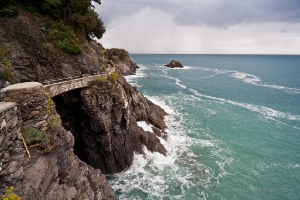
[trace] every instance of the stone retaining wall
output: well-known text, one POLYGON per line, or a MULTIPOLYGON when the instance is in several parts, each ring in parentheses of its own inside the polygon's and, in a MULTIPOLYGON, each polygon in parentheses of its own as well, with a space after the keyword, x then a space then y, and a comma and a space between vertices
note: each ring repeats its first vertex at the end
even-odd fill
POLYGON ((0 102, 0 121, 1 125, 0 130, 0 195, 7 187, 11 186, 12 181, 22 178, 23 166, 17 161, 26 157, 26 152, 22 142, 22 139, 19 133, 22 125, 22 122, 19 110, 16 103, 8 102, 0 102))
POLYGON ((47 107, 48 99, 41 83, 33 82, 28 82, 26 83, 21 83, 9 86, 5 88, 0 91, 1 100, 7 102, 16 102, 21 113, 21 117, 23 121, 23 127, 27 126, 31 126, 37 129, 41 130, 46 131, 48 126, 47 121, 48 116, 47 111, 47 107))
POLYGON ((9 102, 5 103, 4 102, 0 102, 0 129, 0 152, 7 147, 7 145, 10 140, 14 140, 20 131, 22 124, 21 116, 16 103, 9 102))

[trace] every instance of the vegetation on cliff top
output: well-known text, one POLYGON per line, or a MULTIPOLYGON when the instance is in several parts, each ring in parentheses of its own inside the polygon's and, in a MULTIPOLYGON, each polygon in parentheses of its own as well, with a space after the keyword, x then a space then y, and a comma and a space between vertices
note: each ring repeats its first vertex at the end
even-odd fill
POLYGON ((95 37, 99 39, 102 37, 105 32, 105 28, 103 22, 98 15, 94 10, 93 2, 101 4, 101 0, 13 0, 9 1, 5 0, 0 0, 0 15, 5 16, 12 16, 17 14, 18 7, 26 7, 29 11, 34 12, 40 13, 45 16, 48 16, 57 21, 62 21, 77 32, 79 32, 84 35, 89 39, 95 37))
POLYGON ((105 53, 105 57, 109 60, 114 60, 115 57, 118 57, 118 59, 122 60, 127 57, 129 57, 129 53, 126 50, 122 49, 114 48, 110 48, 112 49, 106 49, 105 53))
MULTIPOLYGON (((70 54, 80 54, 82 50, 83 39, 85 38, 89 40, 92 38, 101 38, 105 32, 105 27, 102 20, 94 10, 94 3, 102 4, 100 0, 13 0, 9 1, 5 0, 0 0, 0 16, 11 17, 25 12, 27 17, 32 20, 40 31, 42 31, 44 38, 47 42, 44 46, 53 52, 55 48, 61 49, 70 54)), ((10 79, 11 77, 5 78, 10 79)))

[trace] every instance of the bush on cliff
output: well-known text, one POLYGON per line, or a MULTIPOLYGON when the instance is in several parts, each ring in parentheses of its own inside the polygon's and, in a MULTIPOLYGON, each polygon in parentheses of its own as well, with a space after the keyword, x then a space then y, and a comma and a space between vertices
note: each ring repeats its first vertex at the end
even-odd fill
POLYGON ((19 5, 25 6, 29 11, 34 12, 38 12, 55 20, 59 21, 61 20, 70 27, 83 35, 89 39, 95 37, 101 39, 106 30, 104 24, 102 20, 94 10, 93 2, 101 4, 101 0, 29 0, 23 1, 13 0, 8 3, 4 0, 0 0, 0 5, 3 4, 3 9, 0 9, 0 15, 2 10, 3 13, 5 8, 14 4, 19 5))
POLYGON ((38 130, 30 126, 27 126, 23 131, 23 136, 27 145, 34 144, 40 142, 49 142, 50 138, 46 135, 46 133, 42 131, 38 131, 38 130))
POLYGON ((13 1, 4 0, 0 0, 0 16, 5 16, 9 17, 10 16, 14 16, 18 14, 18 13, 15 6, 13 1))
POLYGON ((98 83, 102 83, 106 82, 107 78, 106 80, 106 76, 101 76, 103 75, 99 76, 96 78, 96 80, 98 83))
POLYGON ((112 59, 116 56, 121 60, 122 60, 127 57, 129 57, 129 55, 127 51, 123 49, 113 48, 109 49, 106 49, 104 55, 105 53, 105 57, 109 60, 114 60, 112 59))
POLYGON ((7 55, 9 51, 8 50, 4 45, 1 45, 0 48, 0 74, 2 77, 4 79, 11 82, 13 81, 14 74, 12 70, 12 66, 9 60, 6 59, 6 55, 7 55))
POLYGON ((0 199, 1 200, 21 200, 22 198, 16 194, 14 192, 14 187, 12 186, 10 187, 6 190, 5 191, 5 192, 0 199))
POLYGON ((9 0, 11 1, 4 0, 0 0, 0 16, 9 16, 16 15, 18 10, 22 14, 21 10, 28 9, 34 16, 43 36, 48 44, 48 38, 53 45, 71 54, 81 54, 82 38, 86 38, 89 40, 95 37, 101 39, 106 30, 102 20, 94 10, 93 2, 101 4, 101 0, 9 0))
POLYGON ((117 82, 119 77, 117 73, 116 72, 112 72, 111 75, 111 80, 114 84, 115 83, 117 82))

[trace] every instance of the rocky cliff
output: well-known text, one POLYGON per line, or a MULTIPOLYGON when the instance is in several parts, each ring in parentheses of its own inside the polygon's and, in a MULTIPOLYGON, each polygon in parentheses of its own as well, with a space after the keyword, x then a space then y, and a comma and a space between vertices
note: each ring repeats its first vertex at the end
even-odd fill
POLYGON ((165 134, 164 129, 166 128, 164 120, 165 113, 163 109, 154 104, 147 99, 131 85, 127 83, 124 77, 120 76, 117 82, 113 82, 108 79, 102 82, 94 80, 88 88, 68 92, 53 98, 64 125, 69 130, 71 130, 75 137, 75 151, 79 157, 87 163, 95 168, 99 168, 104 174, 111 174, 120 172, 126 169, 132 164, 134 152, 139 153, 143 153, 143 144, 151 151, 156 151, 166 155, 166 151, 157 136, 165 134), (137 125, 137 121, 144 121, 152 125, 156 132, 147 132, 137 125))
MULTIPOLYGON (((19 129, 12 127, 6 130, 16 130, 14 134, 7 140, 0 153, 0 193, 10 186, 15 186, 15 193, 27 199, 117 199, 103 174, 111 174, 120 172, 127 169, 132 164, 134 153, 142 154, 144 146, 151 151, 156 151, 168 155, 159 138, 166 139, 167 134, 164 130, 166 126, 164 120, 166 114, 164 110, 147 99, 131 85, 127 83, 123 75, 134 74, 137 66, 131 58, 127 57, 121 59, 117 56, 110 59, 105 56, 105 50, 98 42, 85 40, 81 43, 82 51, 79 55, 69 54, 56 48, 51 42, 51 27, 46 18, 38 18, 27 12, 20 10, 19 16, 10 18, 0 17, 0 45, 6 47, 8 52, 6 58, 11 64, 11 69, 14 76, 9 80, 2 75, 0 88, 13 83, 33 81, 42 82, 53 79, 78 76, 83 74, 102 73, 101 78, 90 83, 89 87, 69 91, 46 100, 48 107, 42 105, 39 112, 48 113, 45 117, 48 121, 41 131, 45 131, 50 138, 47 144, 35 144, 28 148, 32 156, 31 160, 26 154, 19 129), (144 131, 136 122, 144 121, 152 126, 153 132, 144 131), (51 126, 51 121, 60 114, 59 122, 55 127, 51 126), (63 134, 53 134, 57 130, 67 129, 63 134), (116 74, 117 78, 112 78, 112 73, 116 74)), ((22 104, 22 109, 17 108, 23 121, 30 121, 30 113, 24 113, 24 103, 21 98, 17 103, 18 106, 22 104)), ((25 124, 20 123, 21 129, 25 129, 25 124)), ((48 95, 44 93, 39 98, 44 98, 48 95)), ((6 134, 2 130, 0 134, 6 134)), ((29 94, 26 98, 31 98, 29 94)))
MULTIPOLYGON (((116 58, 109 60, 105 55, 105 50, 100 43, 92 40, 90 42, 83 38, 80 44, 82 49, 80 54, 76 55, 58 49, 53 38, 58 30, 50 19, 32 14, 23 10, 19 10, 19 15, 16 17, 0 17, 0 45, 7 48, 8 51, 7 58, 10 62, 12 66, 12 70, 14 74, 13 78, 13 82, 22 82, 35 81, 42 82, 53 79, 78 76, 84 74, 91 74, 105 71, 105 69, 115 67, 124 75, 134 74, 138 67, 130 57, 128 56, 122 59, 116 58)), ((5 87, 5 79, 0 80, 0 88, 5 87)))

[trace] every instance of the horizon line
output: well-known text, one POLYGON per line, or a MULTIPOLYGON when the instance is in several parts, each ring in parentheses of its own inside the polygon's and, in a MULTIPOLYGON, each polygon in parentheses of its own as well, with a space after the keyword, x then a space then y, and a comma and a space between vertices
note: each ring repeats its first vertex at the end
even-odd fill
POLYGON ((246 54, 240 53, 242 54, 234 53, 128 53, 131 54, 150 54, 154 55, 152 54, 161 55, 272 55, 277 56, 275 55, 279 56, 281 55, 284 56, 300 56, 300 54, 260 54, 244 53, 246 54))

